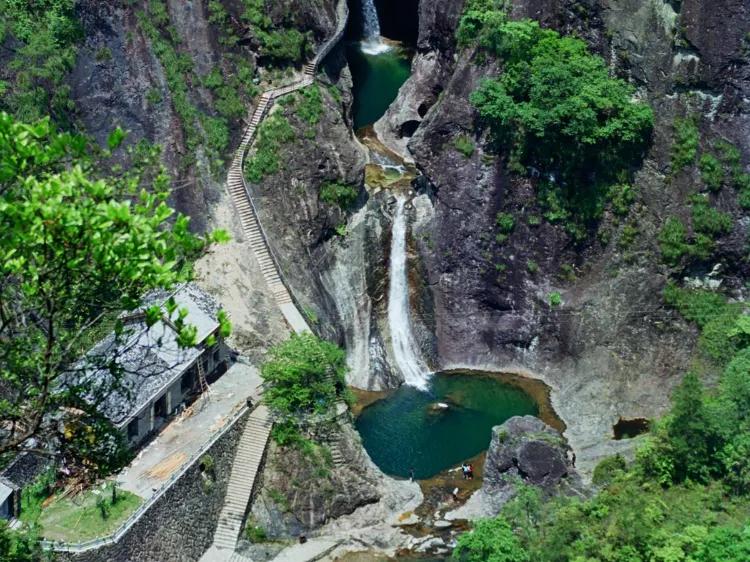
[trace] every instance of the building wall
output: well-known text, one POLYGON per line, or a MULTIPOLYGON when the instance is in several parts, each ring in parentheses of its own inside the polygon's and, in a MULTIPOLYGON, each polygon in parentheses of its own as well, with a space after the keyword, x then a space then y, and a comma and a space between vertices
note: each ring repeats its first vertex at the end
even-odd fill
POLYGON ((56 559, 61 562, 196 562, 211 545, 218 520, 224 501, 236 449, 247 421, 248 414, 245 415, 215 443, 207 453, 214 460, 214 474, 206 476, 202 473, 199 462, 194 463, 181 478, 177 480, 167 492, 159 498, 118 543, 80 554, 59 553, 56 559))
MULTIPOLYGON (((151 413, 155 403, 163 396, 169 393, 171 401, 169 414, 173 414, 178 411, 180 404, 190 396, 193 392, 198 390, 197 382, 194 389, 182 392, 182 375, 167 389, 162 393, 154 397, 150 403, 138 415, 138 435, 132 438, 128 438, 128 425, 122 429, 131 448, 137 447, 148 438, 152 430, 151 423, 151 413)), ((205 366, 204 371, 208 378, 229 358, 229 349, 223 339, 217 336, 217 345, 205 350, 197 359, 191 370, 197 369, 197 361, 204 361, 205 366)), ((158 431, 164 424, 159 425, 159 420, 155 419, 153 431, 158 431)))

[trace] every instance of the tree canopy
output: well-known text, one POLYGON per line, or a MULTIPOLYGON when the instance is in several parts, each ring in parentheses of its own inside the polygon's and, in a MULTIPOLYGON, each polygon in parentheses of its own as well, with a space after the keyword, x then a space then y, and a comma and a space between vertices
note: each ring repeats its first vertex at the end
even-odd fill
MULTIPOLYGON (((88 397, 94 392, 106 393, 108 389, 63 384, 64 374, 78 367, 88 367, 77 363, 85 351, 108 330, 122 335, 123 328, 116 316, 122 311, 135 309, 146 290, 168 287, 190 275, 186 264, 211 241, 222 239, 222 232, 202 238, 190 233, 187 217, 175 213, 167 204, 169 178, 158 163, 158 153, 141 145, 130 150, 131 166, 127 173, 110 160, 111 151, 119 147, 125 135, 119 129, 110 136, 108 149, 99 150, 84 138, 55 130, 47 119, 31 124, 19 123, 6 113, 0 113, 0 332, 0 454, 34 443, 41 447, 55 441, 56 447, 76 449, 76 444, 91 443, 105 430, 93 426, 101 419, 88 397), (60 433, 60 416, 74 413, 85 439, 60 433)), ((194 332, 178 311, 174 311, 183 345, 192 345, 190 334, 194 332)), ((108 369, 116 382, 121 374, 115 357, 102 357, 97 367, 108 369)))
POLYGON ((598 217, 609 193, 608 186, 627 177, 631 169, 639 163, 650 138, 653 116, 650 106, 636 100, 634 88, 623 80, 611 77, 603 58, 590 53, 585 42, 575 37, 564 37, 532 20, 510 21, 501 3, 488 0, 477 0, 470 3, 462 19, 458 33, 459 44, 474 45, 483 53, 499 58, 502 64, 501 76, 485 80, 470 98, 483 122, 489 126, 498 145, 509 154, 510 167, 521 172, 534 167, 564 200, 569 210, 586 219, 598 217))

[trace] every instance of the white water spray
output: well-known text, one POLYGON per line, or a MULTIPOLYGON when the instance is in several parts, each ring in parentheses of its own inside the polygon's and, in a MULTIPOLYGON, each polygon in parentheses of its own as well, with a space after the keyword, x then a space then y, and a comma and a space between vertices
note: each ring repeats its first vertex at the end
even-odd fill
POLYGON ((390 47, 382 41, 381 32, 377 10, 375 4, 375 0, 362 0, 363 39, 361 45, 362 51, 367 54, 374 55, 380 54, 388 51, 390 47))
POLYGON ((419 354, 417 344, 411 328, 406 257, 406 218, 404 208, 406 200, 402 197, 398 197, 392 230, 392 239, 390 259, 390 274, 388 312, 388 318, 392 345, 395 362, 403 377, 406 384, 421 389, 427 389, 430 373, 419 354))

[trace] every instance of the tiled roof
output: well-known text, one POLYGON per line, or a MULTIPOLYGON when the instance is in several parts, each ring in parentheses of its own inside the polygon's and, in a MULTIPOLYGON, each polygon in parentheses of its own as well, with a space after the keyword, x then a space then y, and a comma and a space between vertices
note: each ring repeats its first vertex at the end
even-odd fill
MULTIPOLYGON (((93 404, 117 426, 123 426, 167 386, 171 386, 194 362, 203 352, 198 347, 180 348, 177 342, 177 334, 171 321, 159 321, 151 327, 147 326, 143 317, 136 312, 122 315, 125 322, 124 332, 117 337, 113 332, 93 347, 79 363, 82 369, 67 380, 69 384, 81 385, 86 399, 93 404), (120 375, 114 378, 108 365, 114 360, 120 375)), ((153 305, 163 306, 171 296, 179 308, 187 308, 186 322, 196 327, 198 344, 202 342, 220 326, 217 317, 220 307, 212 297, 193 284, 182 284, 172 292, 156 291, 144 296, 141 312, 153 305)))

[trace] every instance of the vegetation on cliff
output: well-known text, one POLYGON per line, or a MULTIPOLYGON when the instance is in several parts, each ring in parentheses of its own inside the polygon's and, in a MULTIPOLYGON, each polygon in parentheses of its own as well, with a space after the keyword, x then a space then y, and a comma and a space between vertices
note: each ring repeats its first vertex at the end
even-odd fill
POLYGON ((269 406, 278 419, 271 434, 280 445, 299 443, 302 439, 302 430, 312 421, 314 426, 317 418, 324 418, 333 411, 336 401, 344 395, 345 389, 346 357, 345 352, 335 345, 319 338, 311 333, 294 334, 287 340, 269 350, 268 358, 261 368, 261 374, 265 384, 264 402, 269 406))
POLYGON ((639 163, 648 144, 653 123, 653 115, 649 105, 635 100, 635 89, 623 80, 610 77, 607 67, 601 57, 591 54, 585 42, 577 38, 560 36, 556 31, 541 28, 537 22, 530 20, 512 21, 507 18, 503 2, 488 0, 473 0, 462 17, 457 34, 459 45, 478 47, 481 56, 497 57, 503 64, 501 76, 484 81, 470 97, 481 118, 489 126, 496 143, 509 153, 508 162, 511 170, 522 173, 532 170, 542 175, 539 198, 549 220, 563 220, 573 236, 583 237, 580 225, 599 217, 612 198, 611 185, 626 182, 639 163))

